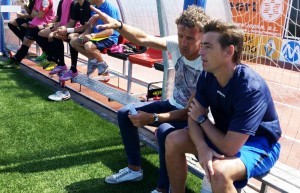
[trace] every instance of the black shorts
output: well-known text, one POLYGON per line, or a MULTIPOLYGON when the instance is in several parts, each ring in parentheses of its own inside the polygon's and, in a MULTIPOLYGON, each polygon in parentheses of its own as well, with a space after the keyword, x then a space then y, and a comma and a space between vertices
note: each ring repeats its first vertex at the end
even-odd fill
POLYGON ((41 30, 37 27, 31 27, 27 28, 27 29, 25 33, 25 37, 31 40, 36 40, 37 36, 38 36, 38 32, 41 30))
POLYGON ((20 26, 25 23, 27 24, 33 19, 31 18, 16 18, 16 22, 18 25, 19 26, 20 26))

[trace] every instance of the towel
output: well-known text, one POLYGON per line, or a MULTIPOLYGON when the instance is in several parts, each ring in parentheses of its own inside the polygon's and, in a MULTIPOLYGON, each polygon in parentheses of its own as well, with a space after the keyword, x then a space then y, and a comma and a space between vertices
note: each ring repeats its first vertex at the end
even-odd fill
POLYGON ((69 22, 70 14, 70 10, 71 2, 72 4, 73 0, 63 0, 62 7, 62 13, 60 23, 61 26, 65 25, 69 22))

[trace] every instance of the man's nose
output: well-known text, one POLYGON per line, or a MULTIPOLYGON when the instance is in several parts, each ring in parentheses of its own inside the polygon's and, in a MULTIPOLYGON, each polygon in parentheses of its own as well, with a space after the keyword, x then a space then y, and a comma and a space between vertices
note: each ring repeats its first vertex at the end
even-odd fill
POLYGON ((201 46, 198 52, 198 53, 201 57, 203 54, 203 50, 201 46))

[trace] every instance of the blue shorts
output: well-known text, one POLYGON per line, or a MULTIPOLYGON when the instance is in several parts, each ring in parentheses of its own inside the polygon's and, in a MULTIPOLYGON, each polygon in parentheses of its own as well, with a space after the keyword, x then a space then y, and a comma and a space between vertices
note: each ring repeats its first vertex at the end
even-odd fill
POLYGON ((111 48, 114 43, 113 41, 108 38, 105 38, 105 39, 98 41, 92 41, 96 46, 98 50, 102 51, 106 48, 111 48))
MULTIPOLYGON (((236 157, 240 159, 244 164, 246 168, 246 178, 243 180, 239 181, 235 181, 234 184, 237 189, 240 189, 246 186, 248 182, 248 180, 252 177, 260 176, 267 173, 274 165, 277 160, 278 160, 280 152, 280 144, 276 143, 272 145, 270 145, 268 141, 265 137, 257 136, 250 136, 246 143, 245 144, 235 156, 236 157)), ((217 151, 218 150, 214 147, 207 141, 210 147, 217 151)))

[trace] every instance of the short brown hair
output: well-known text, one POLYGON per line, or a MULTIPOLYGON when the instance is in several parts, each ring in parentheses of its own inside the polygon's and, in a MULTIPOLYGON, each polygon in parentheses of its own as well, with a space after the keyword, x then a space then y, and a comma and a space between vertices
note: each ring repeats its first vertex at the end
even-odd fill
POLYGON ((183 12, 176 20, 176 24, 185 26, 189 28, 193 28, 195 27, 199 28, 200 32, 202 32, 205 25, 210 19, 210 16, 207 15, 203 9, 194 5, 192 5, 188 7, 187 10, 183 11, 183 12))
POLYGON ((233 45, 234 46, 235 50, 233 58, 233 62, 238 63, 242 62, 241 61, 243 49, 244 34, 243 30, 233 23, 226 23, 218 19, 213 19, 206 24, 203 31, 204 33, 211 32, 216 32, 220 33, 220 36, 218 40, 221 45, 223 49, 231 45, 233 45))

